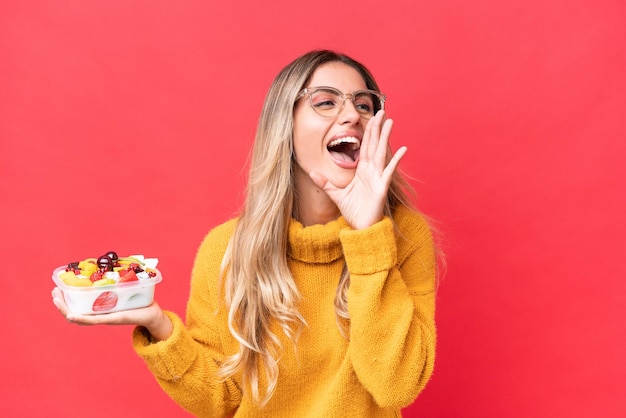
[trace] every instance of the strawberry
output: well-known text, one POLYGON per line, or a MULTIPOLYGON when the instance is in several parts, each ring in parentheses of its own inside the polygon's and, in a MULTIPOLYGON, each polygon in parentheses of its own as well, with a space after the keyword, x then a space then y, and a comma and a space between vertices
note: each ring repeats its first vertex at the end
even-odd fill
POLYGON ((120 278, 118 281, 118 283, 134 281, 135 281, 139 280, 134 270, 129 268, 130 269, 120 271, 119 274, 120 274, 120 278))

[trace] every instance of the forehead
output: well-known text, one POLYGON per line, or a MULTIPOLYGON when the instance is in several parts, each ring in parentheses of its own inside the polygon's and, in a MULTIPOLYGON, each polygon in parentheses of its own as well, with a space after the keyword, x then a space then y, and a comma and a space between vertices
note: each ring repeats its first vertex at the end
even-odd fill
POLYGON ((327 86, 334 87, 344 92, 350 92, 355 90, 366 89, 366 82, 357 70, 347 64, 340 62, 330 62, 321 65, 315 70, 307 84, 308 87, 321 86, 327 86))

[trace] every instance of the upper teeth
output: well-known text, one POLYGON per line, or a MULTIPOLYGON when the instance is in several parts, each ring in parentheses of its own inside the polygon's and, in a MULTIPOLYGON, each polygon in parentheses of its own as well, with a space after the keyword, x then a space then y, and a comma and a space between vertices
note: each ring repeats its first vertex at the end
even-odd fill
POLYGON ((343 137, 332 141, 328 144, 329 147, 333 147, 343 143, 352 143, 353 145, 353 150, 356 150, 360 148, 360 142, 357 138, 353 137, 343 137))

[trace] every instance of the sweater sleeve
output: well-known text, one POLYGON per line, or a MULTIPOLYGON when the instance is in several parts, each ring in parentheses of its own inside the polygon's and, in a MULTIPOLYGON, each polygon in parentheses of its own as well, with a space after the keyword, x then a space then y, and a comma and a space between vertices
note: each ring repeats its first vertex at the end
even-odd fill
POLYGON ((193 269, 190 294, 187 309, 187 327, 175 313, 164 311, 174 325, 172 335, 166 340, 153 343, 146 329, 138 326, 133 333, 133 346, 138 355, 142 357, 164 391, 186 410, 200 417, 215 417, 232 415, 241 401, 241 391, 234 380, 221 378, 216 374, 224 355, 218 324, 221 320, 216 312, 215 291, 211 285, 216 283, 216 276, 210 277, 218 268, 223 252, 219 251, 220 245, 210 233, 202 244, 197 254, 193 269))
POLYGON ((412 403, 431 377, 434 367, 436 335, 434 315, 435 311, 435 259, 431 232, 426 222, 420 215, 404 209, 396 217, 399 233, 395 236, 393 222, 388 218, 364 230, 344 229, 340 235, 347 265, 350 275, 350 285, 348 293, 348 306, 350 317, 350 339, 348 352, 357 377, 381 407, 403 407, 412 403))

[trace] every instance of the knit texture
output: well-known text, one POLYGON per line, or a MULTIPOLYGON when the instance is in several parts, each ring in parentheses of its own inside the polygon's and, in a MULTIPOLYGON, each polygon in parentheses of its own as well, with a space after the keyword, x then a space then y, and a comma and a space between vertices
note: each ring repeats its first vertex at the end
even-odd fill
POLYGON ((260 407, 249 397, 242 394, 240 376, 223 381, 214 375, 224 357, 237 352, 238 344, 227 329, 227 312, 218 284, 219 266, 237 220, 229 221, 213 229, 205 238, 198 251, 192 274, 190 297, 187 308, 186 327, 176 314, 165 312, 174 324, 174 331, 169 340, 153 343, 143 329, 137 328, 133 334, 133 344, 136 351, 145 361, 161 386, 182 407, 199 417, 219 417, 223 416, 289 418, 349 417, 354 418, 399 417, 401 408, 413 402, 432 374, 435 356, 435 264, 432 237, 427 224, 420 215, 405 208, 398 208, 394 214, 397 231, 388 217, 365 230, 352 230, 342 217, 328 224, 305 227, 293 219, 289 229, 288 263, 303 299, 298 308, 307 322, 295 348, 277 326, 273 331, 280 337, 284 348, 279 363, 278 387, 266 406, 260 407), (344 263, 349 268, 351 280, 348 296, 350 319, 347 339, 340 333, 333 303, 338 282, 344 263))

